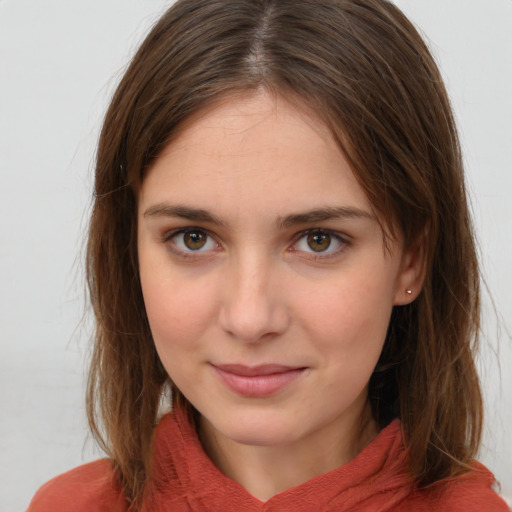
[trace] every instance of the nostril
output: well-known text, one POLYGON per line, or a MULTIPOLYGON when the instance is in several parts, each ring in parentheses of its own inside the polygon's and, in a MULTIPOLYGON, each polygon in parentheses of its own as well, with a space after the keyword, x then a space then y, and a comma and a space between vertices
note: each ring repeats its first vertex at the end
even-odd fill
POLYGON ((288 325, 287 300, 282 291, 276 284, 281 276, 276 275, 277 269, 271 260, 255 246, 245 246, 236 255, 225 277, 222 293, 219 317, 221 328, 231 336, 241 342, 252 343, 270 340, 281 334, 286 330, 288 325))
POLYGON ((263 341, 267 341, 281 334, 287 329, 288 323, 286 312, 282 304, 278 304, 269 300, 261 301, 243 302, 232 302, 225 304, 220 313, 220 321, 222 329, 234 338, 242 342, 251 343, 263 341))

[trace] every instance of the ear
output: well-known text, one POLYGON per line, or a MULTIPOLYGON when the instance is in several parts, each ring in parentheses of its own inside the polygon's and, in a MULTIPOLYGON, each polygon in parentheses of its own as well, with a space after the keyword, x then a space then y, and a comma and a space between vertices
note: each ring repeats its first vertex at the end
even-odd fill
POLYGON ((420 237, 405 250, 402 256, 400 271, 397 278, 394 305, 406 305, 414 301, 420 293, 425 279, 426 271, 426 267, 427 239, 428 231, 426 228, 420 237))

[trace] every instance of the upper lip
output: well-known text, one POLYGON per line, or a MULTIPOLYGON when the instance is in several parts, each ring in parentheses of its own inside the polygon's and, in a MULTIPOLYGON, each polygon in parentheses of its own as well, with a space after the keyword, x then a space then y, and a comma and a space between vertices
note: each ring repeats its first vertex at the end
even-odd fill
POLYGON ((304 367, 282 365, 278 364, 264 364, 256 366, 248 366, 237 364, 213 364, 214 367, 222 371, 242 376, 262 376, 302 369, 304 367))

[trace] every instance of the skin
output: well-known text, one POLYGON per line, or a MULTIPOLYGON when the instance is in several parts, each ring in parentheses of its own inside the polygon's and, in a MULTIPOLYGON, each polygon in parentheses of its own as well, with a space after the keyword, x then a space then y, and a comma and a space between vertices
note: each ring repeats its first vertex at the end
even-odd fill
POLYGON ((368 381, 381 353, 393 306, 413 301, 421 285, 420 261, 415 252, 403 250, 401 240, 393 240, 388 250, 384 248, 382 231, 371 205, 334 140, 314 113, 286 102, 282 97, 261 91, 220 101, 190 122, 156 161, 145 178, 138 196, 138 247, 141 281, 147 312, 157 351, 170 377, 200 414, 199 435, 205 450, 220 470, 246 488, 249 493, 263 501, 282 491, 347 463, 377 435, 377 427, 371 416, 367 396, 368 381), (277 364, 299 369, 297 377, 275 392, 265 396, 245 396, 233 391, 218 374, 217 365, 236 364, 251 368, 264 364, 277 364))

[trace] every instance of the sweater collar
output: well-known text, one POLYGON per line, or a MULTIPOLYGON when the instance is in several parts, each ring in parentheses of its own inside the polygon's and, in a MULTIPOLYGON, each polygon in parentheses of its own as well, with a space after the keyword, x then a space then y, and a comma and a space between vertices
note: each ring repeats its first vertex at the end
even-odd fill
POLYGON ((407 474, 407 457, 403 445, 399 420, 394 420, 366 447, 350 462, 338 468, 278 494, 265 503, 252 496, 239 484, 221 473, 205 453, 198 438, 190 412, 185 408, 179 408, 163 417, 155 432, 153 466, 149 499, 152 508, 147 510, 177 510, 177 504, 188 504, 187 510, 198 511, 210 510, 260 512, 270 512, 286 510, 303 511, 336 510, 340 512, 352 510, 357 504, 358 510, 379 511, 389 510, 411 492, 413 481, 407 474))

